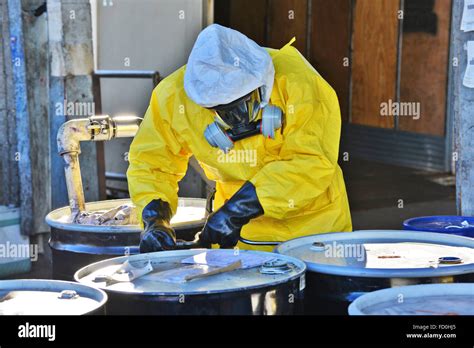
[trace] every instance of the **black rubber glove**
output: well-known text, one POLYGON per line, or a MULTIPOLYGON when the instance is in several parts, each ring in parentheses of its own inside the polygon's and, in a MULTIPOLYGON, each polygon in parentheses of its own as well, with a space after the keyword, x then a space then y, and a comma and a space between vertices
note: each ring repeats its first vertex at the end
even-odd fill
POLYGON ((250 182, 246 182, 222 207, 209 216, 203 230, 198 235, 200 247, 210 247, 211 244, 219 244, 221 248, 231 248, 235 246, 239 240, 242 227, 252 219, 262 215, 264 211, 258 199, 254 185, 250 182))
POLYGON ((175 231, 171 228, 170 223, 172 212, 168 203, 158 199, 159 200, 154 200, 145 206, 142 213, 142 218, 144 225, 144 230, 141 235, 141 239, 139 248, 141 253, 151 252, 176 249, 176 236, 175 231))

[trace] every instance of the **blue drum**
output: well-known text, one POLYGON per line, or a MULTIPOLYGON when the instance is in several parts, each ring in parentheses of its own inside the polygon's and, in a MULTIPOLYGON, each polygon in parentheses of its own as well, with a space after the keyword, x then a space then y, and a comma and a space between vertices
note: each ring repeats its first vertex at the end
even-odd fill
POLYGON ((474 217, 456 216, 425 216, 423 217, 418 217, 405 220, 403 224, 404 230, 421 231, 450 234, 464 236, 474 238, 474 217))

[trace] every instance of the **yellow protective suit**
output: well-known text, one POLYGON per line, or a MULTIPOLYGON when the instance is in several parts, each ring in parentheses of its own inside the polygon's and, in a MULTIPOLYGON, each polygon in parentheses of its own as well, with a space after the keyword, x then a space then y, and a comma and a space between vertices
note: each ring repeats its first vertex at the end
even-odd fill
MULTIPOLYGON (((283 109, 284 121, 282 129, 276 131, 275 140, 256 135, 236 142, 233 149, 226 155, 220 150, 209 145, 203 135, 206 127, 214 121, 213 112, 196 104, 187 97, 183 85, 185 66, 179 69, 159 83, 153 92, 150 104, 139 130, 132 143, 129 154, 130 165, 127 173, 131 198, 138 208, 139 215, 146 204, 155 198, 167 201, 175 213, 177 206, 178 183, 186 173, 188 159, 192 154, 196 157, 209 179, 216 181, 216 195, 213 209, 218 209, 228 199, 248 180, 255 185, 258 198, 264 210, 264 215, 252 220, 242 228, 241 237, 256 241, 285 241, 296 237, 318 233, 352 231, 348 201, 342 172, 337 162, 340 136, 341 119, 337 96, 329 84, 315 71, 298 51, 289 44, 279 50, 269 50, 275 69, 275 80, 270 103, 283 109)), ((238 248, 272 251, 272 247, 264 246, 255 247, 239 242, 238 248)))

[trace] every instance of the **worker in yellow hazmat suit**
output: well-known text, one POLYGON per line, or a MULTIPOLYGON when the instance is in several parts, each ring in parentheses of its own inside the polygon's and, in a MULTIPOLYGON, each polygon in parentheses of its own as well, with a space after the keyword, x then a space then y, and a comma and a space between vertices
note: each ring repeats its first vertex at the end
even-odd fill
POLYGON ((131 198, 138 208, 145 228, 141 238, 140 251, 147 252, 188 247, 189 243, 178 242, 168 220, 176 212, 178 199, 178 183, 185 175, 189 158, 194 154, 208 178, 217 182, 214 210, 196 241, 201 246, 239 247, 245 249, 272 250, 265 242, 279 242, 314 233, 351 231, 352 227, 346 191, 342 172, 337 162, 339 145, 341 120, 337 96, 332 88, 290 43, 279 50, 265 49, 237 31, 214 24, 203 30, 198 37, 187 64, 164 79, 154 90, 146 114, 129 152, 130 165, 127 173, 131 198))

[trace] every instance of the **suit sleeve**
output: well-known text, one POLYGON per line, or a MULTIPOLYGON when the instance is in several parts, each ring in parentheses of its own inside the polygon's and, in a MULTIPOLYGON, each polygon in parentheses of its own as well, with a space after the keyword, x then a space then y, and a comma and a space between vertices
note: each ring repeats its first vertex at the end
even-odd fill
POLYGON ((150 103, 140 127, 131 145, 129 153, 129 167, 127 173, 128 183, 131 199, 137 207, 138 216, 140 220, 143 208, 151 201, 155 199, 160 199, 169 203, 174 215, 178 204, 178 183, 185 175, 190 154, 181 144, 180 140, 171 127, 171 122, 176 106, 177 95, 166 95, 166 80, 157 86, 153 92, 150 103))

